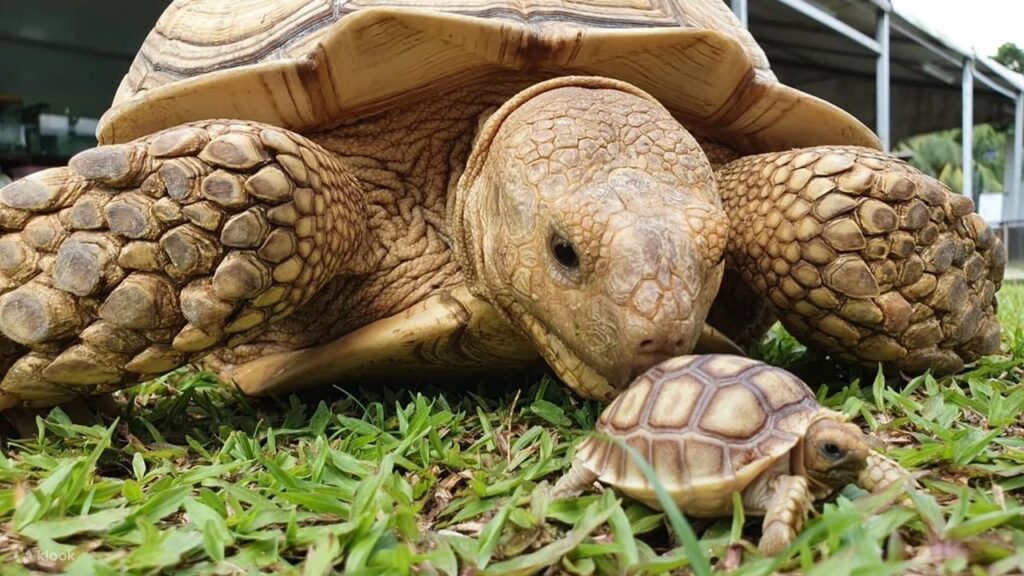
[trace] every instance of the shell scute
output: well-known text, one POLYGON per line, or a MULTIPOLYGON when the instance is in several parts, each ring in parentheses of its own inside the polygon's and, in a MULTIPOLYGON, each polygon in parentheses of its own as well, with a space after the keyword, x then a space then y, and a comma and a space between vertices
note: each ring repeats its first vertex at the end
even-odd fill
POLYGON ((731 468, 728 464, 727 454, 722 445, 694 437, 687 440, 683 448, 685 468, 691 478, 707 478, 711 477, 724 479, 731 475, 731 468))
POLYGON ((629 457, 628 453, 617 446, 609 446, 609 450, 605 460, 602 472, 602 477, 615 478, 614 484, 624 484, 626 473, 627 460, 629 457))
POLYGON ((738 383, 719 388, 714 394, 699 419, 700 429, 706 432, 731 439, 744 440, 754 437, 764 428, 768 415, 761 401, 751 388, 743 383, 738 383))
MULTIPOLYGON (((620 482, 626 486, 641 486, 647 483, 646 477, 638 464, 633 457, 627 454, 623 462, 623 473, 620 477, 620 482)), ((643 458, 648 462, 651 462, 650 445, 647 439, 634 435, 625 442, 631 447, 643 458)))
POLYGON ((724 380, 738 377, 746 371, 758 365, 756 361, 738 356, 717 355, 707 357, 699 366, 700 371, 708 376, 709 380, 724 380))
POLYGON ((748 383, 760 390, 768 405, 771 410, 776 410, 802 401, 808 397, 813 397, 812 392, 802 381, 783 371, 775 369, 759 370, 749 376, 748 383))
POLYGON ((676 439, 670 438, 665 439, 656 439, 651 442, 651 466, 663 476, 674 474, 680 483, 682 483, 687 472, 682 456, 682 446, 676 439))
POLYGON ((773 433, 762 438, 752 447, 760 457, 771 457, 782 453, 790 449, 793 445, 796 439, 794 435, 786 433, 773 433))
POLYGON ((733 446, 729 448, 729 456, 731 465, 734 470, 739 470, 772 452, 765 452, 760 450, 760 446, 754 447, 744 445, 742 446, 733 446))
POLYGON ((650 400, 650 408, 647 423, 651 428, 660 428, 681 429, 687 427, 691 417, 705 388, 704 382, 691 375, 687 374, 662 382, 657 399, 650 400))
POLYGON ((787 434, 794 438, 803 434, 806 430, 814 416, 821 409, 815 402, 806 400, 777 415, 773 424, 773 428, 776 433, 785 435, 787 434))
POLYGON ((670 373, 683 370, 692 364, 701 361, 703 357, 690 355, 691 356, 680 356, 668 359, 658 366, 666 373, 670 373))
POLYGON ((614 402, 614 411, 606 411, 606 414, 610 412, 609 418, 601 421, 618 430, 627 430, 640 425, 641 416, 649 400, 652 383, 648 377, 642 377, 614 402))

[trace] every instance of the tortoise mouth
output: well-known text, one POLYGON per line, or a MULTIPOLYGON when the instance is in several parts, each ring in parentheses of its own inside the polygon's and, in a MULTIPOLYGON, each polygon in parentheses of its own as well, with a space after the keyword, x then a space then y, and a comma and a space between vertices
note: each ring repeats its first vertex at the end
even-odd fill
POLYGON ((621 392, 621 388, 615 386, 604 376, 599 373, 577 354, 552 330, 536 317, 522 310, 519 317, 531 340, 543 358, 561 380, 580 396, 607 402, 613 399, 621 392))

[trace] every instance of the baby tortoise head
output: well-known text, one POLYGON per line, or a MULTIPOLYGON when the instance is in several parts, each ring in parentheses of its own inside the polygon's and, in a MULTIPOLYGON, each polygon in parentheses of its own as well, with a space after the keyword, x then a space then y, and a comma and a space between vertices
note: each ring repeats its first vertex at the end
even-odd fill
POLYGON ((690 352, 695 346, 721 280, 728 222, 720 206, 712 167, 694 138, 652 97, 623 82, 592 78, 561 78, 533 86, 513 98, 489 118, 481 130, 453 201, 452 216, 456 247, 472 291, 494 305, 532 340, 542 355, 563 380, 582 396, 610 399, 642 372, 666 358, 690 352))
POLYGON ((825 410, 824 414, 810 425, 803 440, 802 457, 802 464, 809 483, 817 492, 829 493, 852 483, 857 483, 862 472, 867 466, 870 453, 870 448, 867 436, 856 425, 842 421, 837 415, 825 410))

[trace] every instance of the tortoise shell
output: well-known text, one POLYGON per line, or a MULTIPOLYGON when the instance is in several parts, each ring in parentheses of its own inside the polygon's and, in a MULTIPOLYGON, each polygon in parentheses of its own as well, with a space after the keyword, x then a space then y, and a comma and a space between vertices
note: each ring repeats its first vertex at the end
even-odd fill
POLYGON ((879 146, 878 140, 863 124, 835 106, 777 82, 762 51, 721 0, 453 0, 174 0, 149 34, 97 130, 102 144, 123 142, 186 122, 217 118, 260 121, 303 133, 325 128, 452 87, 477 82, 498 71, 535 73, 552 76, 576 74, 604 76, 626 81, 653 95, 689 128, 711 134, 741 151, 756 152, 828 144, 879 146))
POLYGON ((648 461, 673 500, 689 515, 714 517, 731 512, 732 492, 744 490, 757 476, 790 452, 822 409, 811 390, 800 379, 785 371, 737 355, 678 356, 650 369, 604 410, 596 428, 599 435, 584 440, 576 455, 600 480, 653 507, 658 507, 655 493, 633 458, 619 446, 601 438, 601 434, 620 438, 648 461))

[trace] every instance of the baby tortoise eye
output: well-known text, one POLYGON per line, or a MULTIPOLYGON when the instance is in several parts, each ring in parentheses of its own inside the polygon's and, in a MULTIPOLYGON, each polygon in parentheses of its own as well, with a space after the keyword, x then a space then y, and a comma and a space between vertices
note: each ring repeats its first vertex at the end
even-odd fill
POLYGON ((821 450, 824 455, 825 456, 830 459, 837 460, 843 455, 843 453, 840 447, 834 443, 830 442, 826 442, 821 446, 821 450))
POLYGON ((553 236, 551 242, 550 247, 552 254, 558 263, 564 267, 571 270, 575 270, 579 268, 579 258, 572 244, 567 240, 559 236, 553 236))

